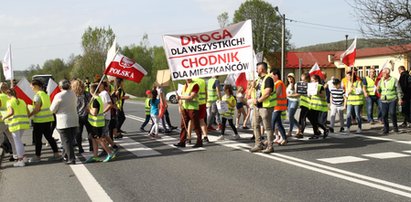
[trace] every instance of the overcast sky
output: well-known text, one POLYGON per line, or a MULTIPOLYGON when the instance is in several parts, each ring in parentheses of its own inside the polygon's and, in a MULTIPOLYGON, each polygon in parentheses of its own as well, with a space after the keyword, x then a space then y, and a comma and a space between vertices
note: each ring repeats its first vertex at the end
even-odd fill
MULTIPOLYGON (((12 44, 13 56, 13 65, 15 70, 25 70, 32 64, 43 64, 45 60, 57 58, 67 60, 71 54, 81 54, 81 35, 88 26, 110 26, 117 36, 117 41, 120 46, 138 44, 144 33, 148 34, 151 45, 162 45, 161 36, 164 34, 201 32, 218 28, 217 16, 223 12, 227 11, 231 19, 234 12, 244 0, 176 0, 172 1, 158 0, 82 0, 60 1, 53 0, 21 1, 6 1, 0 0, 2 7, 0 14, 0 59, 2 59, 6 51, 8 44, 12 44)), ((267 0, 274 6, 279 6, 280 12, 286 15, 286 18, 304 22, 286 22, 287 27, 291 32, 292 36, 291 43, 298 47, 315 44, 344 40, 347 33, 350 38, 361 35, 356 31, 359 27, 351 7, 343 0, 313 0, 309 1, 297 0, 267 0), (342 29, 331 27, 318 26, 307 23, 312 23, 346 28, 342 29)))

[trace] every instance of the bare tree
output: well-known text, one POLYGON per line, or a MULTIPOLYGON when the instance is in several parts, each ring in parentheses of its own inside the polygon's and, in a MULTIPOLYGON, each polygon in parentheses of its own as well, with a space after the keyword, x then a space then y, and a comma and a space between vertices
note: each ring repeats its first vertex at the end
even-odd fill
POLYGON ((411 39, 411 9, 410 5, 409 0, 352 0, 351 6, 354 8, 361 26, 361 31, 363 35, 369 38, 382 38, 395 40, 408 41, 411 39))
POLYGON ((229 17, 227 12, 225 12, 221 13, 221 14, 217 16, 218 24, 219 22, 220 28, 221 28, 225 27, 229 25, 229 17))

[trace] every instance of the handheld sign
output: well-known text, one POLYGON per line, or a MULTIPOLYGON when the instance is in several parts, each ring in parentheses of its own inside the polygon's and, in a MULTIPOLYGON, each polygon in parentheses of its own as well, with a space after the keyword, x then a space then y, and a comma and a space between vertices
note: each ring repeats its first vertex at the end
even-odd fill
POLYGON ((297 93, 302 95, 306 95, 307 94, 307 90, 308 86, 307 84, 309 83, 305 82, 300 81, 300 82, 297 83, 297 93))
POLYGON ((307 84, 308 86, 307 91, 307 95, 311 96, 313 95, 317 95, 318 89, 318 83, 309 83, 307 84))
POLYGON ((163 35, 164 47, 165 51, 169 68, 170 68, 172 80, 180 80, 198 77, 207 77, 239 73, 248 72, 254 64, 252 34, 252 24, 250 19, 227 27, 207 32, 187 34, 167 35, 163 35))
POLYGON ((158 70, 157 73, 156 81, 158 85, 163 86, 161 87, 168 86, 170 83, 170 70, 166 69, 167 70, 158 70))

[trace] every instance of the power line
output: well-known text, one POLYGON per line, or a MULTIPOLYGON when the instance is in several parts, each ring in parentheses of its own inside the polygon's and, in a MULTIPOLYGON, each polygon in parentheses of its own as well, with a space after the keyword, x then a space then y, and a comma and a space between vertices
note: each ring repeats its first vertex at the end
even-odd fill
POLYGON ((317 26, 327 28, 335 29, 340 30, 346 30, 344 31, 349 30, 359 32, 359 30, 358 29, 343 27, 328 25, 316 23, 309 22, 303 21, 287 18, 286 20, 289 20, 287 21, 297 23, 310 25, 317 26))

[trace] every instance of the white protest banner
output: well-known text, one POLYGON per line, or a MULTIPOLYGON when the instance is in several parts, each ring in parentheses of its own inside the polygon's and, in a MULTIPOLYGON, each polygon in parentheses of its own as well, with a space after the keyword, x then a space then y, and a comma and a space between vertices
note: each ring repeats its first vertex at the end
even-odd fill
POLYGON ((317 95, 318 89, 318 83, 308 83, 307 86, 307 94, 308 96, 317 95))
POLYGON ((224 28, 208 32, 191 34, 167 35, 163 35, 164 47, 165 51, 171 73, 172 80, 179 80, 197 77, 209 77, 219 75, 225 75, 250 71, 250 68, 254 61, 253 56, 252 29, 251 20, 247 20, 224 28))

